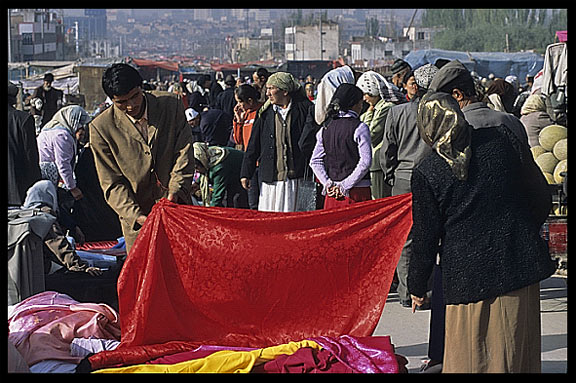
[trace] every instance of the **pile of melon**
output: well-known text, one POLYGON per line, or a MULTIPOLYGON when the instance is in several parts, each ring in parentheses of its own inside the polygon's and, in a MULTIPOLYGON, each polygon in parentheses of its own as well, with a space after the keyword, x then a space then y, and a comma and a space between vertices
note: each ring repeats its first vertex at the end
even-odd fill
POLYGON ((549 125, 541 130, 539 137, 539 145, 531 148, 534 159, 550 184, 559 184, 563 182, 564 177, 559 174, 567 171, 567 128, 560 125, 549 125))
MULTIPOLYGON (((560 173, 567 172, 567 128, 560 125, 550 125, 541 130, 539 137, 539 145, 530 148, 537 164, 546 178, 549 184, 561 184, 564 178, 560 173)), ((557 202, 553 203, 552 214, 557 215, 567 215, 567 207, 559 205, 557 202)))

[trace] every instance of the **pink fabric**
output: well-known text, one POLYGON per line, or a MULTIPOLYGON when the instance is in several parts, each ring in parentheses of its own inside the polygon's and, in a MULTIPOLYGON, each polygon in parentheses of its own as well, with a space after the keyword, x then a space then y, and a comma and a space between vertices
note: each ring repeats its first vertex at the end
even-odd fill
POLYGON ((561 42, 567 42, 567 30, 565 31, 556 31, 556 35, 560 43, 561 42))
POLYGON ((82 357, 70 356, 70 344, 74 338, 83 338, 120 339, 120 329, 118 315, 113 308, 105 304, 87 303, 79 303, 67 295, 48 291, 30 297, 15 305, 8 319, 9 339, 15 346, 29 365, 48 359, 53 359, 75 363, 79 363, 82 357))
POLYGON ((311 339, 330 352, 341 362, 355 372, 360 373, 397 373, 401 371, 389 336, 380 336, 358 337, 344 335, 336 338, 323 336, 312 338, 311 339))

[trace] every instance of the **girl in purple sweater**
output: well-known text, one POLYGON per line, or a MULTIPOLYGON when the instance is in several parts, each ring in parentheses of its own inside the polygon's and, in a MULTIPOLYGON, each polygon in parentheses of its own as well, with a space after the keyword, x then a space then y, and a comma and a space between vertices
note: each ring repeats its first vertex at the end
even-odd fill
POLYGON ((369 170, 372 162, 372 153, 369 127, 360 121, 359 117, 363 104, 363 93, 361 89, 352 84, 343 83, 337 88, 327 109, 327 117, 316 137, 317 141, 310 162, 310 166, 319 182, 323 185, 323 193, 326 197, 324 204, 325 210, 371 199, 371 186, 369 170))

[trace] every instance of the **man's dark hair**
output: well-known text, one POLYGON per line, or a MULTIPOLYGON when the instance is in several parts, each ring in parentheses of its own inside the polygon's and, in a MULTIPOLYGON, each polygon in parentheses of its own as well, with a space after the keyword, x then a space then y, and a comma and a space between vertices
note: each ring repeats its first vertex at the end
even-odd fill
POLYGON ((54 80, 54 75, 51 73, 46 73, 43 78, 44 81, 53 82, 54 80))
POLYGON ((104 73, 102 79, 102 86, 105 94, 112 99, 115 96, 122 96, 128 94, 133 89, 139 86, 142 87, 143 80, 138 71, 133 67, 128 64, 122 63, 116 63, 109 67, 104 73))
POLYGON ((267 80, 270 75, 271 75, 269 71, 265 68, 259 68, 256 72, 258 77, 260 78, 264 78, 267 80))
POLYGON ((197 84, 200 86, 204 87, 206 82, 208 81, 212 81, 212 79, 210 75, 208 74, 202 74, 198 77, 197 84))
POLYGON ((458 89, 467 97, 472 97, 476 96, 476 88, 473 79, 471 75, 461 75, 445 85, 440 89, 438 91, 447 93, 451 94, 454 89, 458 89))
POLYGON ((238 98, 239 99, 244 102, 247 102, 250 98, 254 100, 254 101, 258 101, 260 94, 254 87, 248 84, 242 84, 237 88, 235 89, 235 93, 238 98))

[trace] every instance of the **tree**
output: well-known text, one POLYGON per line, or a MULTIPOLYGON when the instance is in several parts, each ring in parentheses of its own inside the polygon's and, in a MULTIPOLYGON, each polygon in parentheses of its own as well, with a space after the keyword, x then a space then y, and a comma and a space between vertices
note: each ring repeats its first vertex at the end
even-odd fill
POLYGON ((555 31, 567 29, 567 9, 554 10, 538 9, 425 9, 421 21, 423 27, 445 27, 443 31, 435 34, 433 43, 435 48, 464 51, 503 51, 506 47, 506 34, 508 38, 510 51, 527 50, 534 50, 541 53, 545 51, 547 45, 554 42, 555 31))

